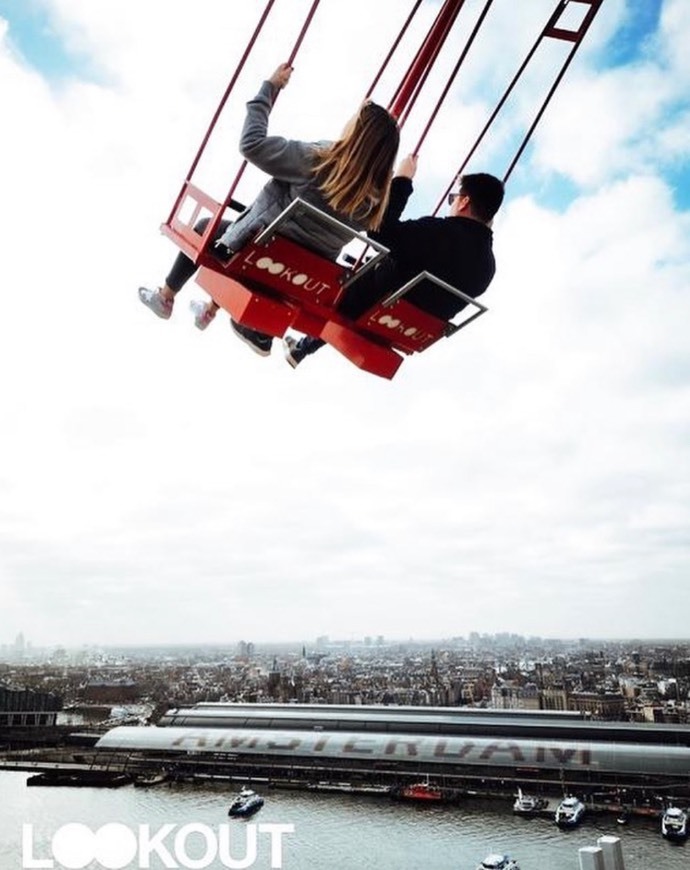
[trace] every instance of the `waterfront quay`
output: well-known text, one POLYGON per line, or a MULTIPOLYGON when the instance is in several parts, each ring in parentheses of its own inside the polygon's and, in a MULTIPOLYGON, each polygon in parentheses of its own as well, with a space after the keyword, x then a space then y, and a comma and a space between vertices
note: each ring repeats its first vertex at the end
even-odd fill
MULTIPOLYGON (((618 836, 622 841, 626 870, 681 870, 687 865, 687 847, 666 842, 655 819, 635 819, 621 829, 610 814, 587 815, 577 830, 562 831, 551 818, 525 819, 514 815, 507 804, 475 797, 449 804, 394 801, 379 795, 295 789, 269 789, 257 782, 256 789, 266 800, 253 825, 256 831, 259 825, 294 825, 294 833, 284 836, 283 870, 368 870, 372 867, 388 870, 473 870, 492 851, 507 851, 518 860, 521 870, 580 870, 579 849, 595 847, 601 837, 618 836)), ((3 825, 4 837, 0 839, 0 866, 9 869, 22 867, 22 826, 33 825, 33 858, 50 858, 52 838, 67 824, 78 822, 94 832, 116 821, 137 832, 143 824, 154 834, 173 824, 176 828, 165 840, 172 853, 175 832, 190 824, 207 826, 214 831, 228 823, 234 858, 240 863, 248 847, 251 822, 229 819, 226 811, 240 784, 221 780, 172 782, 148 788, 26 788, 27 773, 0 771, 0 797, 5 807, 3 825)), ((268 836, 259 834, 257 869, 269 867, 268 836)), ((202 859, 203 844, 188 840, 190 858, 202 859)), ((153 854, 150 870, 165 870, 166 863, 153 854)), ((127 867, 136 870, 140 862, 134 861, 127 867)))
MULTIPOLYGON (((8 758, 0 760, 0 770, 30 773, 27 785, 115 788, 130 784, 151 786, 152 779, 154 785, 194 784, 201 786, 240 783, 273 790, 304 791, 326 794, 335 793, 405 799, 401 794, 401 784, 410 779, 400 776, 394 785, 374 772, 369 776, 359 774, 345 779, 339 777, 349 775, 345 772, 321 770, 324 779, 314 780, 286 772, 284 768, 265 768, 259 771, 245 766, 222 767, 215 765, 209 767, 204 764, 163 764, 161 760, 153 757, 144 762, 140 759, 126 758, 119 759, 88 753, 90 760, 77 763, 64 760, 54 761, 55 753, 48 753, 52 757, 39 760, 8 758), (157 779, 153 779, 155 773, 161 774, 157 779)), ((439 804, 466 804, 474 799, 512 806, 517 789, 523 780, 505 780, 494 784, 468 781, 465 788, 437 774, 434 778, 425 777, 422 782, 440 792, 439 804)), ((624 811, 630 816, 658 819, 662 814, 661 801, 652 801, 633 790, 625 797, 605 794, 590 794, 586 803, 588 814, 618 815, 624 811)), ((544 797, 543 805, 531 812, 531 816, 552 820, 562 796, 547 794, 547 786, 532 789, 544 797)))

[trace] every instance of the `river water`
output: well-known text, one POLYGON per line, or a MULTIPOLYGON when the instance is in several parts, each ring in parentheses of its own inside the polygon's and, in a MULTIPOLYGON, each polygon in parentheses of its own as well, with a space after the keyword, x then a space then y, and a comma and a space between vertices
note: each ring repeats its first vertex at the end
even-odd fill
POLYGON ((627 827, 618 826, 613 816, 586 817, 579 829, 560 831, 550 819, 514 817, 508 804, 471 798, 455 806, 433 806, 395 802, 384 796, 268 790, 261 789, 267 803, 250 821, 227 818, 227 807, 238 785, 224 784, 164 784, 149 788, 126 787, 113 789, 25 786, 28 774, 0 771, 0 870, 19 870, 30 867, 100 870, 104 868, 149 868, 185 867, 222 869, 227 859, 213 856, 224 835, 229 842, 225 847, 235 867, 269 868, 278 866, 287 870, 472 870, 492 851, 507 851, 519 861, 520 870, 579 870, 578 848, 595 845, 599 835, 614 835, 622 838, 626 870, 689 870, 690 845, 668 843, 662 837, 656 819, 633 819, 627 827), (175 847, 175 836, 189 824, 198 826, 196 832, 187 831, 175 847), (141 848, 156 835, 164 848, 141 848), (108 852, 106 831, 114 836, 118 843, 108 852), (276 826, 291 826, 289 832, 276 826))

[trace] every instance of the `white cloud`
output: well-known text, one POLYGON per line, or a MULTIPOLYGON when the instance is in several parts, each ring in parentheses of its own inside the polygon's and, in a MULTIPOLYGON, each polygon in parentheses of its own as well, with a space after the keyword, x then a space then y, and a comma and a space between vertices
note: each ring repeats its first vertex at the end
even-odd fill
MULTIPOLYGON (((233 338, 223 321, 197 334, 180 299, 172 322, 157 322, 136 300, 136 286, 162 279, 175 250, 157 235, 258 6, 207 2, 202 7, 151 0, 137 4, 45 1, 53 28, 99 73, 92 79, 48 83, 12 50, 12 26, 0 46, 3 194, 0 228, 6 253, 0 341, 3 410, 0 533, 4 626, 9 640, 21 629, 34 641, 159 641, 359 634, 422 635, 501 629, 550 634, 609 633, 606 606, 625 601, 627 634, 682 634, 686 590, 690 362, 685 334, 688 320, 688 215, 678 211, 665 169, 687 162, 687 68, 679 31, 687 27, 683 3, 665 2, 660 34, 630 66, 601 72, 593 68, 626 7, 609 3, 534 140, 537 173, 556 170, 586 188, 560 214, 529 195, 510 198, 495 227, 499 273, 486 299, 491 312, 459 336, 406 363, 392 384, 365 376, 328 349, 293 373, 280 359, 258 360, 233 338), (661 620, 654 605, 657 579, 670 584, 681 607, 661 620), (604 596, 601 613, 589 607, 591 589, 604 596)), ((335 135, 374 73, 384 30, 393 33, 401 15, 396 3, 367 4, 343 20, 324 14, 275 113, 272 127, 305 138, 335 135), (363 65, 351 63, 354 37, 363 65)), ((443 135, 475 117, 486 96, 477 92, 464 109, 451 108, 423 158, 418 181, 420 199, 432 199, 443 172, 443 135)), ((235 160, 232 123, 208 174, 221 186, 235 160)), ((271 46, 250 66, 233 118, 256 81, 280 59, 271 46)), ((528 158, 521 168, 523 181, 541 182, 528 158)))

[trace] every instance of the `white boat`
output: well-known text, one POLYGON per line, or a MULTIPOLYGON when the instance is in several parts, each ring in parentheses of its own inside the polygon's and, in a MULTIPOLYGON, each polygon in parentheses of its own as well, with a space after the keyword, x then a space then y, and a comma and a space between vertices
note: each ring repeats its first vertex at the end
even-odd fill
POLYGON ((160 771, 158 772, 152 772, 139 775, 134 778, 134 787, 148 787, 160 784, 168 780, 168 774, 164 771, 160 771))
POLYGON ((251 789, 243 786, 239 793, 232 802, 228 811, 228 816, 248 816, 252 815, 260 809, 264 804, 264 799, 251 789))
POLYGON ((513 812, 520 815, 535 815, 547 807, 549 801, 544 798, 526 794, 525 795, 519 787, 518 792, 513 805, 513 812))
POLYGON ((688 835, 688 812, 678 807, 671 806, 666 808, 662 816, 661 826, 663 836, 669 839, 685 839, 688 835))
POLYGON ((494 853, 486 857, 482 863, 478 865, 477 870, 520 870, 518 863, 507 854, 502 854, 494 853))
POLYGON ((568 796, 561 801, 556 810, 555 815, 555 820, 558 825, 562 827, 573 827, 580 823, 585 812, 585 806, 576 796, 568 796))

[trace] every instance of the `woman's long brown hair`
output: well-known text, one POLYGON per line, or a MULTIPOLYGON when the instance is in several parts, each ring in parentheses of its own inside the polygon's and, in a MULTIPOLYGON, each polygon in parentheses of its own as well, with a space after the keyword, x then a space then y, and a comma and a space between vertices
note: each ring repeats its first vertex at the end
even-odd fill
POLYGON ((319 186, 330 207, 363 225, 366 229, 375 230, 379 227, 387 206, 389 189, 399 142, 399 128, 392 116, 382 106, 366 101, 348 125, 340 139, 328 146, 317 150, 314 171, 319 181, 319 186))

